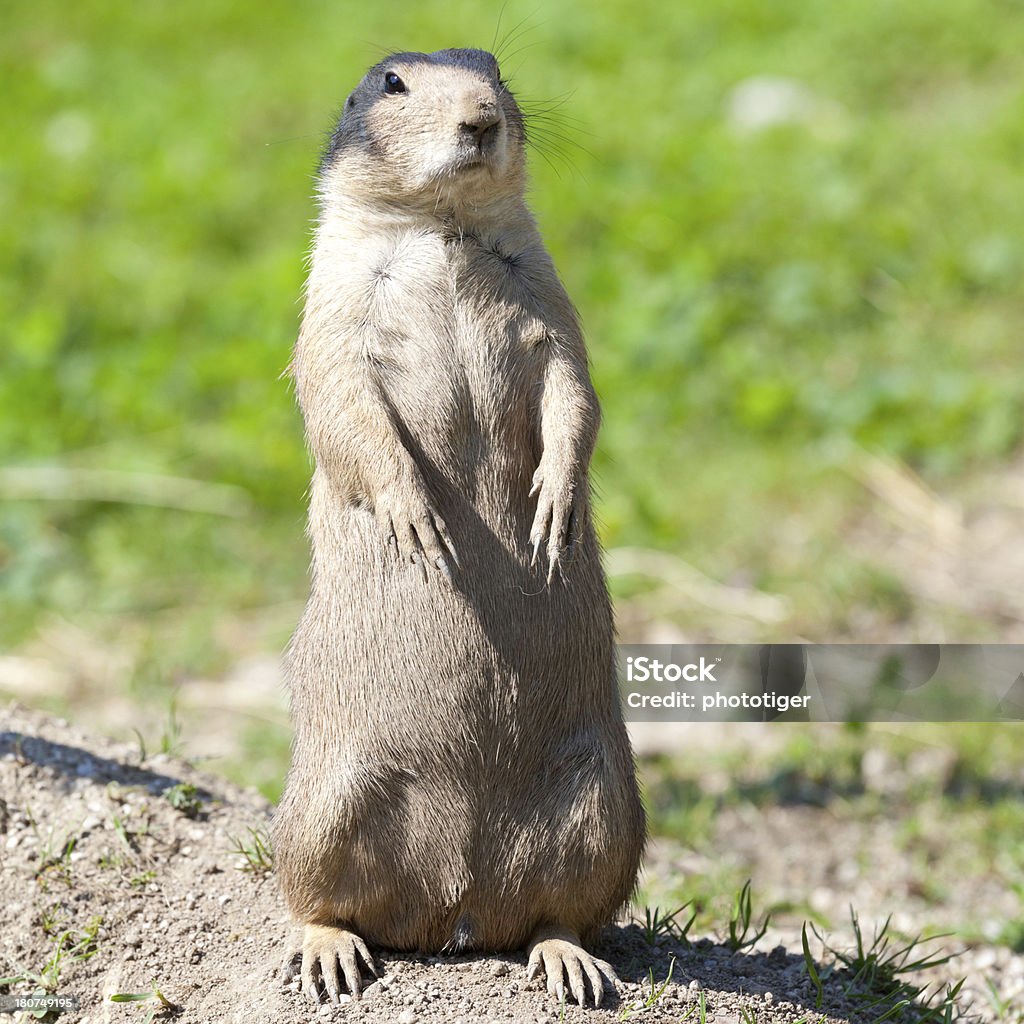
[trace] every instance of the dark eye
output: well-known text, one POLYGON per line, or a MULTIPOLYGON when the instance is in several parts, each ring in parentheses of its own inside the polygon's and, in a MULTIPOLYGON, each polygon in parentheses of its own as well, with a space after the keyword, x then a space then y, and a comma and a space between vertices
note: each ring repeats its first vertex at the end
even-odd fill
POLYGON ((384 78, 384 90, 386 94, 393 95, 407 92, 404 82, 395 72, 387 72, 384 78))

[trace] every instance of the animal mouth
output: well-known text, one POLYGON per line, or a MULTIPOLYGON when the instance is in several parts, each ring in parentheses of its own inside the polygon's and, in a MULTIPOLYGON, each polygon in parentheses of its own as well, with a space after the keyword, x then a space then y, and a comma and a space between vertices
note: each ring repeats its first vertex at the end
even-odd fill
POLYGON ((467 153, 459 159, 456 166, 456 170, 467 170, 484 167, 489 162, 486 156, 480 153, 467 153))

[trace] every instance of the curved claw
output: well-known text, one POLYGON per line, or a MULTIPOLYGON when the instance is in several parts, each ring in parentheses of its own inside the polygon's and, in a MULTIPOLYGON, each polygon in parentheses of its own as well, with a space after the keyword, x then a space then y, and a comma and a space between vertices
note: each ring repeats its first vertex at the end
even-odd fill
POLYGON ((411 562, 421 567, 425 579, 429 578, 429 567, 434 567, 451 582, 452 578, 451 564, 461 569, 461 562, 445 521, 434 509, 425 492, 417 491, 399 501, 390 493, 379 496, 375 514, 388 551, 398 555, 402 562, 411 562))
POLYGON ((541 535, 537 535, 532 538, 533 547, 530 564, 532 567, 536 565, 538 556, 542 541, 541 535))
POLYGON ((548 556, 549 558, 549 567, 547 577, 547 582, 549 586, 553 581, 556 569, 563 583, 565 579, 560 560, 560 553, 559 549, 549 550, 548 556))
POLYGON ((358 1000, 362 993, 363 976, 368 973, 377 976, 377 970, 372 957, 363 940, 353 932, 330 926, 307 925, 304 933, 301 971, 302 991, 314 1001, 320 1003, 324 994, 335 1004, 340 1003, 341 981, 353 999, 358 1000))
POLYGON ((445 522, 440 517, 435 515, 434 520, 435 529, 447 553, 451 558, 457 568, 461 569, 461 564, 453 541, 447 529, 445 522))
POLYGON ((532 981, 542 970, 546 977, 546 987, 549 994, 561 1001, 566 995, 566 980, 573 999, 581 1006, 587 1005, 588 989, 596 1008, 600 1005, 604 995, 606 981, 613 985, 618 979, 610 964, 593 956, 584 950, 573 932, 542 933, 532 944, 527 970, 527 982, 532 981))
POLYGON ((548 562, 547 580, 548 586, 554 581, 556 573, 562 581, 566 581, 565 567, 584 528, 587 513, 586 494, 580 487, 580 483, 572 476, 557 475, 551 479, 561 480, 560 486, 547 485, 539 469, 535 474, 531 494, 539 493, 534 520, 530 534, 532 549, 530 564, 532 568, 537 565, 541 545, 546 543, 546 551, 548 562))
POLYGON ((414 550, 411 554, 410 559, 413 565, 417 566, 420 568, 422 575, 423 582, 428 582, 428 574, 425 560, 419 551, 414 550))

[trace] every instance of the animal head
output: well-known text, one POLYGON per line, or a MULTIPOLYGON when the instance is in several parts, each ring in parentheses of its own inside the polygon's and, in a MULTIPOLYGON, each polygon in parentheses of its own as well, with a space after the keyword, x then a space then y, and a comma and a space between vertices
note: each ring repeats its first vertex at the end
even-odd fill
POLYGON ((521 194, 525 183, 524 124, 522 112, 502 78, 496 57, 483 50, 450 49, 428 54, 407 52, 393 54, 370 69, 347 100, 321 163, 321 190, 328 199, 334 189, 359 199, 375 199, 426 207, 470 205, 521 194))

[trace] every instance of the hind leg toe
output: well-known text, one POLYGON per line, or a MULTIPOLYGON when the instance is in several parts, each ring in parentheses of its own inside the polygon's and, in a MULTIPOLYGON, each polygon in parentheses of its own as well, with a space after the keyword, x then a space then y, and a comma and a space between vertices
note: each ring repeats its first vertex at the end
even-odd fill
POLYGON ((595 1007, 599 1006, 603 997, 605 979, 612 985, 619 980, 610 964, 591 955, 583 948, 578 936, 573 931, 558 929, 543 929, 534 934, 528 945, 529 960, 527 970, 527 981, 532 980, 542 972, 546 977, 548 993, 560 1000, 566 995, 566 980, 568 980, 568 990, 579 1005, 586 1006, 588 989, 595 1007))
POLYGON ((303 991, 316 1002, 320 1002, 324 994, 332 1003, 338 1003, 342 990, 342 983, 353 999, 360 999, 364 979, 378 976, 373 958, 362 939, 353 932, 338 927, 309 924, 305 926, 303 938, 301 977, 303 991))

